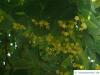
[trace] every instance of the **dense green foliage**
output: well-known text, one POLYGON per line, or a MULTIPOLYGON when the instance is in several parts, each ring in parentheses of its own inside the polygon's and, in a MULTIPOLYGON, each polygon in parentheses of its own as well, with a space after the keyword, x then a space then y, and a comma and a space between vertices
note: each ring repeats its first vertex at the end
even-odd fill
POLYGON ((4 0, 0 1, 0 75, 23 75, 21 74, 28 75, 73 75, 73 70, 80 69, 100 69, 100 40, 100 29, 99 31, 100 25, 100 1, 98 0, 4 0))

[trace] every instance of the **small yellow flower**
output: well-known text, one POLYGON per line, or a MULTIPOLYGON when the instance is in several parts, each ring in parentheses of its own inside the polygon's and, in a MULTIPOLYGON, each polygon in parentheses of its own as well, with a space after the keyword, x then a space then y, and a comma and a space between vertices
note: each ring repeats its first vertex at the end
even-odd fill
POLYGON ((80 65, 80 69, 84 69, 84 66, 82 65, 80 65))
POLYGON ((61 24, 65 23, 61 20, 59 20, 58 23, 59 25, 63 25, 61 24))
POLYGON ((38 25, 38 22, 34 19, 32 19, 33 24, 38 25))
POLYGON ((61 27, 65 29, 66 28, 66 24, 62 24, 61 27))
POLYGON ((46 38, 48 42, 50 42, 55 38, 50 34, 48 34, 47 38, 46 38))
POLYGON ((40 28, 41 27, 45 27, 47 29, 51 28, 49 27, 49 23, 47 21, 43 20, 39 21, 40 28))
POLYGON ((32 19, 32 22, 35 23, 37 21, 34 19, 32 19))
POLYGON ((67 32, 62 32, 63 35, 67 37, 68 35, 69 37, 69 33, 67 32))
POLYGON ((79 20, 79 16, 75 16, 75 18, 74 18, 76 21, 79 20))
POLYGON ((41 27, 43 27, 44 23, 43 19, 42 21, 39 21, 40 28, 41 27))
POLYGON ((78 29, 81 31, 88 29, 87 28, 87 27, 86 23, 82 23, 80 28, 78 29))
POLYGON ((87 29, 87 27, 86 23, 82 23, 81 25, 83 29, 87 29))
POLYGON ((13 23, 13 28, 17 30, 26 29, 26 27, 25 26, 18 23, 13 22, 15 23, 13 23))
POLYGON ((46 21, 44 21, 44 26, 48 26, 50 24, 46 21))

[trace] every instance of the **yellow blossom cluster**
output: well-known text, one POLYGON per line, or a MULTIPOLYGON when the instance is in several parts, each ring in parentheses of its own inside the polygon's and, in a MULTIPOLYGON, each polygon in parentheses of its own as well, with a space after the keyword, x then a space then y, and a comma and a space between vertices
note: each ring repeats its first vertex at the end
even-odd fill
POLYGON ((32 19, 32 23, 35 25, 38 25, 38 21, 36 19, 32 19))
POLYGON ((29 39, 29 43, 32 44, 33 47, 37 46, 38 44, 38 46, 43 45, 40 43, 43 43, 45 41, 43 36, 36 35, 35 33, 31 32, 28 33, 26 32, 22 34, 24 35, 24 36, 29 39))
MULTIPOLYGON (((80 43, 76 41, 77 42, 71 42, 69 39, 71 39, 66 37, 64 38, 63 37, 63 41, 65 38, 65 41, 67 39, 70 41, 65 42, 64 40, 62 43, 62 40, 61 40, 56 37, 51 33, 49 33, 46 35, 40 36, 32 32, 26 33, 28 32, 24 33, 25 37, 29 38, 29 43, 32 44, 33 48, 34 47, 38 46, 41 51, 45 52, 45 54, 42 54, 41 52, 41 58, 42 56, 44 60, 46 60, 45 57, 51 56, 55 56, 61 53, 65 54, 65 55, 69 54, 68 55, 73 57, 76 56, 80 55, 83 50, 83 49, 80 44, 80 43)), ((74 63, 72 64, 73 68, 85 69, 84 68, 84 66, 80 64, 74 63)), ((55 72, 59 75, 70 75, 68 72, 57 71, 55 72)), ((70 29, 70 30, 74 28, 75 27, 70 27, 70 25, 69 25, 65 27, 70 29)), ((70 58, 70 60, 74 60, 74 58, 70 58)), ((60 39, 60 36, 59 37, 60 39)))
POLYGON ((61 52, 62 49, 63 51, 63 48, 60 41, 53 36, 54 35, 48 34, 46 40, 47 42, 53 46, 53 47, 48 50, 45 51, 48 51, 48 54, 50 49, 50 52, 56 52, 54 53, 57 54, 61 52), (51 51, 51 50, 52 50, 53 51, 51 51))
POLYGON ((53 45, 53 48, 48 48, 48 50, 47 50, 49 52, 50 51, 50 52, 56 52, 56 53, 59 53, 62 52, 66 54, 66 53, 70 53, 76 55, 76 54, 79 54, 83 50, 82 47, 80 45, 77 41, 76 43, 67 42, 67 43, 61 43, 61 41, 59 41, 59 40, 53 37, 53 35, 50 34, 47 36, 47 41, 48 41, 48 43, 50 43, 51 45, 53 45), (51 51, 52 50, 52 51, 51 51))
POLYGON ((59 20, 58 23, 61 28, 66 29, 73 29, 74 27, 74 22, 72 21, 67 21, 59 20))
POLYGON ((67 52, 75 55, 80 53, 82 50, 82 48, 79 43, 70 43, 70 42, 65 45, 65 50, 62 52, 66 53, 67 52))
MULTIPOLYGON (((76 35, 75 31, 76 27, 74 26, 76 26, 78 21, 82 22, 80 24, 79 30, 82 31, 88 27, 86 26, 85 28, 85 24, 84 19, 80 19, 80 17, 76 16, 75 16, 74 20, 66 21, 59 20, 58 23, 58 24, 61 29, 63 35, 62 37, 63 37, 63 39, 65 41, 63 42, 55 37, 55 36, 51 34, 53 33, 48 33, 48 34, 43 36, 39 36, 33 33, 33 32, 29 34, 26 35, 26 38, 27 36, 30 40, 30 44, 31 42, 32 46, 36 46, 37 45, 42 47, 44 41, 48 43, 46 44, 52 45, 49 47, 50 46, 45 46, 45 48, 43 47, 46 52, 50 55, 54 55, 58 54, 62 52, 62 53, 67 54, 67 53, 70 54, 76 55, 81 54, 79 53, 83 51, 83 49, 80 45, 80 43, 76 41, 75 43, 75 41, 73 42, 70 41, 70 37, 72 37, 76 35), (64 36, 66 37, 64 37, 63 36, 64 36)), ((38 21, 34 19, 32 19, 32 22, 36 25, 42 27, 48 28, 49 27, 49 23, 47 21, 43 20, 38 21)), ((25 28, 24 26, 17 23, 13 23, 13 28, 18 29, 25 29, 25 28)))
POLYGON ((36 21, 38 20, 32 19, 33 24, 40 27, 40 28, 44 28, 43 27, 47 29, 49 29, 50 28, 49 23, 48 21, 44 20, 36 21))
MULTIPOLYGON (((78 56, 79 55, 82 53, 83 49, 78 41, 79 40, 73 41, 71 41, 70 37, 74 37, 72 36, 76 37, 74 36, 78 34, 76 33, 75 32, 77 28, 76 29, 76 24, 77 26, 79 21, 81 23, 79 23, 80 25, 78 27, 79 31, 82 31, 87 29, 87 25, 85 25, 85 23, 84 19, 80 19, 80 17, 76 16, 75 16, 74 20, 68 21, 61 21, 63 20, 58 21, 58 24, 61 29, 61 31, 62 35, 58 38, 54 35, 52 33, 48 33, 48 34, 42 36, 37 34, 34 34, 34 32, 28 33, 26 31, 25 35, 28 39, 29 37, 29 43, 32 44, 33 48, 34 47, 38 46, 41 51, 45 52, 45 54, 40 56, 43 56, 41 57, 46 56, 46 57, 48 56, 55 56, 61 53, 65 54, 66 55, 78 56), (61 37, 63 39, 58 39, 61 37)), ((34 19, 32 19, 33 24, 40 27, 40 28, 44 28, 48 29, 49 25, 49 23, 47 21, 43 20, 38 21, 34 19)), ((84 67, 85 66, 76 63, 72 65, 74 66, 72 67, 78 67, 76 68, 83 69, 84 67)), ((23 29, 23 26, 20 28, 20 24, 18 24, 19 27, 17 28, 17 24, 16 23, 12 24, 16 26, 14 28, 21 29, 23 29)), ((62 75, 67 75, 67 72, 62 73, 61 71, 59 75, 64 74, 62 75)), ((45 57, 43 58, 44 60, 45 58, 45 57)), ((73 57, 72 59, 74 59, 73 57)))
POLYGON ((87 29, 87 26, 85 22, 84 18, 80 18, 79 16, 75 16, 74 20, 75 18, 75 25, 77 29, 78 27, 79 31, 83 31, 87 29), (77 23, 80 22, 80 24, 77 23))
POLYGON ((31 32, 31 33, 26 34, 28 33, 24 33, 24 36, 28 38, 29 39, 29 43, 33 45, 31 46, 36 46, 38 41, 39 41, 38 38, 38 36, 31 32))
POLYGON ((25 30, 26 28, 24 25, 19 23, 13 22, 13 24, 12 24, 14 29, 19 30, 25 30))
POLYGON ((86 23, 82 23, 81 26, 82 27, 78 30, 82 31, 87 29, 87 27, 86 23))
POLYGON ((75 25, 73 21, 64 21, 60 20, 59 22, 58 20, 58 25, 60 26, 62 35, 66 36, 64 37, 72 36, 74 33, 74 29, 75 25))
POLYGON ((62 36, 63 35, 66 37, 75 35, 75 30, 79 30, 81 32, 87 29, 87 26, 84 19, 78 16, 74 16, 76 17, 72 20, 68 21, 64 20, 63 22, 63 20, 59 20, 58 23, 58 24, 61 29, 62 36))
POLYGON ((80 69, 84 69, 84 66, 83 65, 74 63, 73 66, 74 67, 80 69))
POLYGON ((43 20, 39 21, 40 28, 41 27, 45 27, 47 29, 51 28, 49 27, 49 23, 47 21, 43 20))

